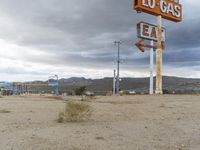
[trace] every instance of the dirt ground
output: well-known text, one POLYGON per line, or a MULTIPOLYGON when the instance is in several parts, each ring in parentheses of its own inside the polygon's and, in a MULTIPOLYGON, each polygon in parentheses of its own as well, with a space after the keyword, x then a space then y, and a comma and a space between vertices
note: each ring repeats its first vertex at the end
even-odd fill
MULTIPOLYGON (((57 123, 56 120, 60 111, 64 110, 65 104, 65 100, 54 99, 49 97, 30 96, 8 97, 0 98, 0 110, 8 110, 11 112, 5 113, 0 113, 0 150, 200 150, 200 96, 184 95, 145 96, 102 97, 98 97, 85 102, 92 106, 93 110, 92 118, 88 122, 74 123, 57 123)), ((72 99, 67 97, 64 99, 72 99)))

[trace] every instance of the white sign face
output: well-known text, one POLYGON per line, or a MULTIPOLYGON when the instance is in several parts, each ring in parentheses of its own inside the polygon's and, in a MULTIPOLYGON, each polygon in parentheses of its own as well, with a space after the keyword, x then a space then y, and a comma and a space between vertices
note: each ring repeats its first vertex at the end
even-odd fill
MULTIPOLYGON (((138 38, 146 39, 148 40, 152 40, 157 42, 158 37, 157 26, 147 23, 143 22, 141 22, 137 24, 137 34, 138 38)), ((165 37, 166 29, 162 27, 162 41, 165 41, 165 37)))

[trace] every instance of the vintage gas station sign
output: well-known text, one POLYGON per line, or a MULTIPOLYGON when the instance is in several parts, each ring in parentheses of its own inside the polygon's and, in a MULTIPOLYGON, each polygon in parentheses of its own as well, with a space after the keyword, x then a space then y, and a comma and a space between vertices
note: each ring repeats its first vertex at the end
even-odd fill
MULTIPOLYGON (((147 23, 143 22, 141 22, 137 24, 137 34, 138 38, 146 39, 148 40, 152 40, 157 42, 158 38, 158 33, 157 26, 147 23)), ((162 39, 163 43, 165 40, 165 36, 166 30, 163 26, 162 29, 162 39)))
POLYGON ((157 16, 161 15, 163 19, 164 18, 175 22, 180 22, 182 19, 182 6, 179 2, 179 0, 134 0, 134 9, 139 12, 141 11, 144 12, 157 16))

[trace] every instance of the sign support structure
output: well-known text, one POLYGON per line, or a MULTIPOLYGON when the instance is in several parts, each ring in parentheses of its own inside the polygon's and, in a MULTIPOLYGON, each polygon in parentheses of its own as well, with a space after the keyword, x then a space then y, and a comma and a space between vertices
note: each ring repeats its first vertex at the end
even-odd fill
POLYGON ((153 46, 154 48, 154 43, 152 39, 150 42, 150 44, 152 47, 150 50, 150 88, 149 86, 150 90, 149 88, 149 94, 152 95, 154 94, 154 78, 153 74, 154 66, 154 51, 153 46))
POLYGON ((59 86, 58 88, 59 84, 58 79, 58 75, 53 75, 55 76, 50 76, 48 80, 48 84, 49 86, 53 86, 54 88, 54 96, 59 96, 59 86), (53 83, 49 83, 52 82, 52 81, 49 80, 53 80, 53 82, 53 83))
POLYGON ((152 40, 153 37, 156 42, 157 40, 156 60, 156 89, 155 93, 158 94, 163 94, 162 83, 162 71, 163 57, 164 41, 162 41, 162 18, 175 22, 181 22, 182 20, 182 5, 181 5, 179 0, 134 0, 134 9, 138 12, 144 12, 152 15, 157 16, 157 24, 158 22, 157 29, 157 33, 158 35, 156 39, 155 26, 153 29, 151 26, 151 34, 148 33, 150 24, 145 24, 144 22, 140 22, 138 26, 137 24, 137 29, 142 32, 138 32, 140 38, 141 36, 142 40, 135 44, 142 52, 144 52, 144 48, 141 47, 147 47, 149 48, 153 46, 151 46, 142 44, 144 38, 145 39, 152 40))
POLYGON ((163 94, 162 85, 162 52, 163 54, 162 47, 162 38, 161 40, 162 32, 162 17, 160 14, 157 19, 159 20, 157 20, 158 22, 158 40, 157 44, 156 57, 156 89, 155 93, 158 94, 163 94))

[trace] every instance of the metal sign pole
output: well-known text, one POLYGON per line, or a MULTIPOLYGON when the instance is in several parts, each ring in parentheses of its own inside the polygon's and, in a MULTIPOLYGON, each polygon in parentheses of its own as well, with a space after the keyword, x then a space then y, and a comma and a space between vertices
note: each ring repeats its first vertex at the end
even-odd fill
POLYGON ((161 15, 159 16, 158 17, 158 40, 157 44, 156 57, 156 94, 163 94, 162 87, 162 26, 161 28, 162 24, 162 19, 161 15))
POLYGON ((150 43, 150 44, 152 47, 150 50, 150 85, 149 94, 152 95, 154 94, 153 88, 154 86, 153 79, 154 81, 153 77, 154 63, 154 49, 153 48, 154 44, 152 39, 150 43))

